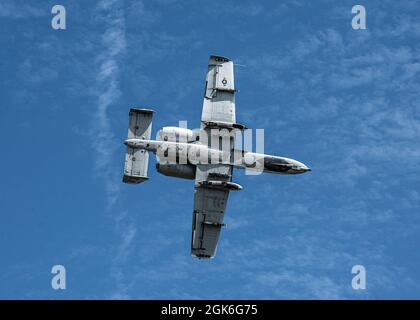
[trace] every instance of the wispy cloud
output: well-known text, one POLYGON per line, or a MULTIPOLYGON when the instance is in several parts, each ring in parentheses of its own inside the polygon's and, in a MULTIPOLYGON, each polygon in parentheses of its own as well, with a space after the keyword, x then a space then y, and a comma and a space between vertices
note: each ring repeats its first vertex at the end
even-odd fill
POLYGON ((92 120, 92 130, 90 134, 92 146, 96 155, 95 162, 95 170, 104 182, 107 205, 107 211, 114 221, 115 225, 114 231, 118 236, 120 242, 113 247, 110 253, 112 257, 111 262, 111 275, 116 281, 117 292, 113 294, 111 298, 127 298, 126 292, 128 288, 124 273, 121 269, 126 261, 131 249, 137 230, 128 213, 124 211, 117 204, 121 194, 121 168, 115 163, 116 153, 120 151, 120 143, 115 137, 110 118, 110 109, 117 105, 121 94, 120 83, 120 64, 125 54, 126 48, 125 25, 124 9, 119 1, 113 0, 105 0, 99 2, 96 9, 99 21, 105 25, 105 29, 100 39, 99 45, 101 48, 95 60, 96 80, 95 90, 94 90, 97 102, 95 111, 92 120))
MULTIPOLYGON (((347 284, 337 283, 337 277, 316 277, 316 266, 324 266, 323 271, 334 272, 339 264, 349 266, 356 261, 363 261, 378 273, 373 276, 375 289, 382 287, 384 291, 392 290, 384 283, 398 282, 401 277, 406 285, 411 285, 410 276, 404 276, 404 267, 395 267, 395 257, 388 255, 383 246, 373 249, 369 241, 375 242, 385 235, 377 230, 394 230, 390 236, 396 241, 414 232, 398 222, 403 212, 398 204, 399 200, 391 194, 397 179, 405 179, 394 174, 392 168, 397 164, 416 173, 419 168, 418 159, 420 155, 420 119, 416 116, 420 100, 415 93, 420 80, 418 68, 420 53, 417 47, 403 41, 389 45, 386 41, 399 35, 404 39, 415 37, 417 30, 416 22, 408 19, 401 25, 395 18, 385 24, 397 27, 387 34, 378 32, 384 29, 376 25, 371 19, 368 31, 356 33, 350 27, 343 31, 330 28, 309 34, 281 51, 264 53, 258 58, 252 56, 240 58, 249 63, 256 81, 272 98, 280 100, 281 104, 258 106, 245 115, 259 126, 270 126, 270 141, 293 141, 313 162, 308 164, 313 167, 312 179, 305 180, 311 187, 318 190, 318 201, 313 191, 309 197, 288 195, 287 203, 280 203, 274 211, 279 216, 269 221, 280 227, 287 225, 290 229, 284 231, 290 238, 284 236, 273 246, 255 244, 250 246, 265 252, 279 252, 287 258, 281 262, 274 259, 278 272, 269 271, 256 274, 260 287, 269 283, 282 283, 301 292, 307 290, 313 293, 307 296, 322 298, 355 296, 347 284), (361 246, 357 251, 346 245, 345 238, 351 238, 361 246), (302 263, 307 263, 306 274, 292 274, 302 263), (330 288, 326 291, 310 289, 315 283, 318 288, 330 288), (283 115, 278 121, 272 119, 273 114, 283 115), (306 127, 304 134, 294 128, 302 129, 302 125, 306 127), (331 244, 328 239, 337 239, 336 245, 331 244), (327 203, 335 203, 336 208, 329 208, 327 203), (309 225, 314 230, 308 232, 309 225), (301 228, 306 231, 297 232, 301 228)), ((247 200, 245 207, 252 206, 252 199, 266 201, 263 192, 247 200)), ((282 200, 282 192, 275 188, 269 195, 282 200)), ((296 181, 295 188, 307 190, 304 186, 296 181)), ((416 205, 414 200, 407 201, 411 207, 416 205)), ((412 211, 411 219, 418 220, 412 211)))
MULTIPOLYGON (((122 234, 119 244, 115 246, 112 272, 119 286, 113 297, 127 298, 133 285, 137 284, 148 290, 165 288, 164 292, 148 292, 146 297, 209 297, 212 293, 201 291, 201 276, 211 274, 217 282, 222 272, 235 274, 241 265, 238 277, 246 281, 237 287, 239 292, 220 292, 219 296, 242 297, 258 293, 267 297, 290 298, 337 298, 372 297, 371 292, 357 293, 350 288, 352 265, 362 263, 372 272, 369 276, 375 292, 390 290, 389 284, 401 277, 408 286, 412 281, 404 273, 404 267, 394 267, 378 230, 390 231, 393 227, 406 236, 413 232, 398 223, 398 208, 389 204, 394 200, 389 196, 390 186, 384 184, 386 177, 373 163, 377 162, 390 165, 396 161, 417 167, 419 122, 411 116, 416 109, 418 100, 414 93, 419 73, 417 48, 408 45, 386 46, 374 40, 373 32, 354 34, 351 30, 340 32, 331 27, 298 39, 282 52, 272 51, 239 59, 248 62, 257 89, 262 85, 264 93, 287 103, 253 107, 245 116, 260 127, 270 127, 270 141, 294 141, 313 163, 312 179, 288 181, 283 184, 291 190, 312 190, 311 195, 288 192, 267 178, 263 184, 255 183, 253 187, 260 192, 241 194, 241 201, 230 200, 231 207, 226 219, 229 228, 226 232, 248 232, 254 240, 247 241, 223 234, 217 261, 191 273, 187 269, 197 263, 182 255, 173 253, 161 260, 159 266, 153 263, 153 258, 181 243, 180 239, 170 241, 166 236, 153 235, 153 240, 146 237, 136 256, 142 268, 136 267, 128 280, 124 267, 133 251, 133 240, 140 234, 127 212, 118 214, 116 232, 122 234), (272 214, 259 215, 261 203, 267 204, 272 214), (189 280, 189 292, 181 293, 182 281, 189 280), (361 181, 367 178, 371 180, 362 191, 358 191, 361 181), (313 139, 308 139, 302 132, 302 124, 306 126, 313 139), (390 92, 404 98, 395 102, 390 92), (272 114, 284 114, 285 118, 273 119, 272 114), (265 228, 255 227, 257 223, 265 228)), ((97 74, 99 108, 96 120, 104 138, 97 167, 106 178, 112 178, 115 169, 106 170, 113 166, 112 131, 110 127, 109 110, 120 95, 119 76, 121 69, 120 60, 127 52, 126 48, 148 52, 138 57, 140 66, 156 56, 165 57, 177 52, 181 45, 196 37, 177 37, 165 32, 133 34, 127 38, 124 33, 123 17, 115 3, 107 1, 100 7, 101 13, 112 11, 107 18, 107 39, 102 39, 103 48, 114 47, 99 56, 97 74)), ((116 180, 109 179, 108 194, 110 206, 115 205, 119 194, 119 175, 116 180)), ((171 229, 159 221, 141 231, 147 233, 158 230, 164 234, 171 229)), ((416 193, 403 198, 406 208, 416 207, 416 193)), ((167 92, 177 92, 179 79, 163 88, 167 92)), ((145 20, 153 23, 158 14, 147 13, 145 20)), ((147 12, 144 5, 137 4, 132 8, 143 13, 147 12)), ((389 235, 394 239, 400 235, 389 235)), ((138 293, 137 297, 147 293, 138 293)))

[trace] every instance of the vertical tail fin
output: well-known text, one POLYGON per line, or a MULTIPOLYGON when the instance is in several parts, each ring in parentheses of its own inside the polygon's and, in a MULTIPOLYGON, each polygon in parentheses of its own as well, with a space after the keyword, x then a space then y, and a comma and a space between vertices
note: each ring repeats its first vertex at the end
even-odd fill
MULTIPOLYGON (((148 169, 148 164, 149 156, 148 151, 144 150, 145 149, 134 148, 127 146, 126 151, 124 171, 123 182, 128 183, 141 183, 148 179, 147 175, 148 169)), ((129 114, 129 120, 128 139, 134 138, 139 139, 150 139, 151 134, 153 111, 148 109, 131 108, 129 114)))

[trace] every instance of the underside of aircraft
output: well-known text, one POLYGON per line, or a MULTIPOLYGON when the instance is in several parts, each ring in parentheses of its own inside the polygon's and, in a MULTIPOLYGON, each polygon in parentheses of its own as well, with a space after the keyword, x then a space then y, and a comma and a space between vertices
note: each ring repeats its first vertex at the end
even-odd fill
POLYGON ((251 152, 240 149, 235 149, 235 138, 248 128, 236 122, 234 74, 233 70, 234 64, 230 59, 214 55, 209 58, 200 128, 192 130, 186 128, 172 127, 165 127, 158 131, 157 140, 151 140, 153 110, 141 108, 131 108, 129 114, 129 121, 128 138, 124 142, 126 146, 126 152, 123 182, 137 184, 147 180, 149 152, 156 154, 157 160, 156 168, 158 172, 167 176, 195 180, 194 203, 192 223, 191 255, 200 258, 211 258, 215 256, 221 229, 224 225, 223 220, 229 192, 242 189, 240 185, 232 181, 233 168, 242 168, 255 174, 263 173, 300 174, 311 170, 301 162, 288 158, 251 152))

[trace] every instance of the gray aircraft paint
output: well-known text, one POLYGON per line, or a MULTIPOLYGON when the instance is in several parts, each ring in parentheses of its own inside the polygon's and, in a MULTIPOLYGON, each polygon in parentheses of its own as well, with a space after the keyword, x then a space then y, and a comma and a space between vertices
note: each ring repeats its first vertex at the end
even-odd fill
POLYGON ((204 92, 201 122, 200 128, 191 130, 184 127, 165 127, 159 130, 156 140, 151 140, 151 132, 153 111, 149 109, 131 108, 129 115, 129 123, 128 138, 124 142, 126 149, 123 182, 130 183, 140 183, 147 180, 149 153, 154 153, 158 160, 156 166, 157 171, 163 175, 186 179, 195 179, 195 184, 192 222, 191 255, 200 258, 212 258, 216 255, 218 241, 223 223, 229 192, 243 189, 239 184, 232 182, 232 171, 233 167, 262 173, 297 174, 306 172, 311 170, 301 162, 289 158, 242 150, 235 149, 235 132, 242 132, 247 128, 243 125, 236 123, 235 94, 233 63, 230 59, 218 56, 210 56, 204 92))

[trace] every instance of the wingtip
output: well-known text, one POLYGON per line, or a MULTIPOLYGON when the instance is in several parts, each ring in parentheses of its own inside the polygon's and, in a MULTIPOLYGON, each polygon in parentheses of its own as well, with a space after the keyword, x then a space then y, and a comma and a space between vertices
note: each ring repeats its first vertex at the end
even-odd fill
POLYGON ((228 62, 232 60, 228 58, 223 56, 217 55, 210 55, 210 60, 214 60, 218 62, 228 62))

